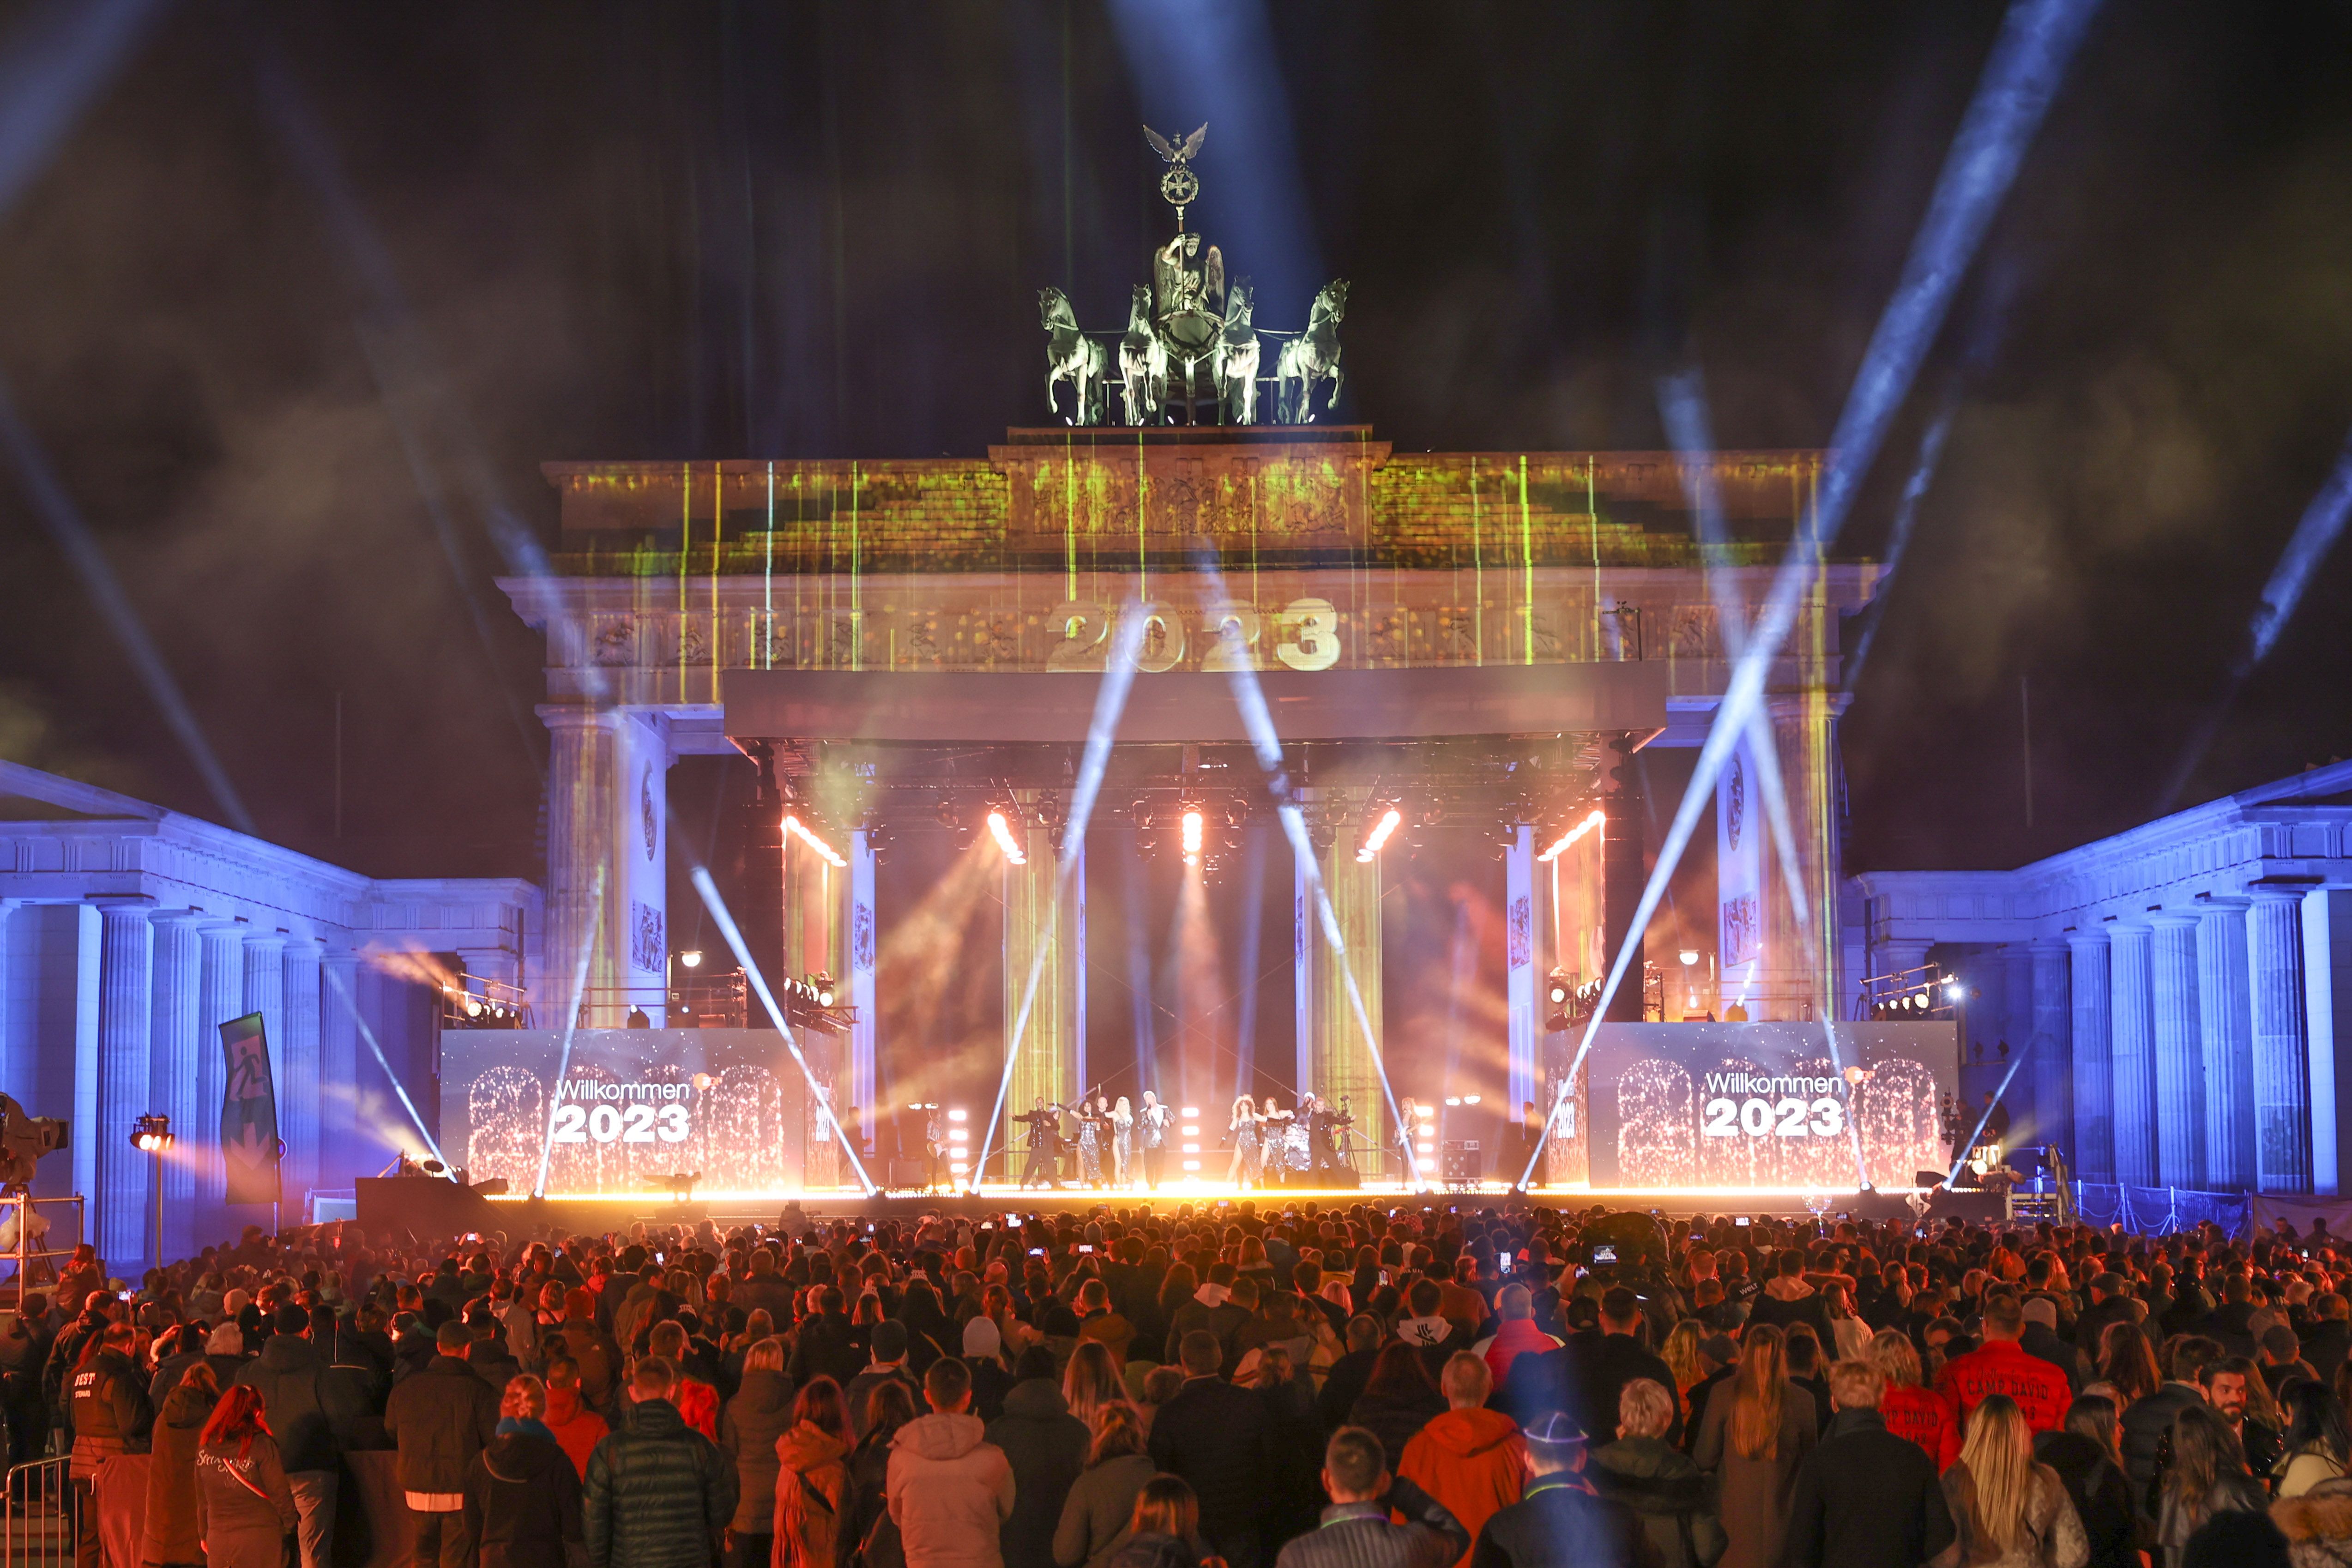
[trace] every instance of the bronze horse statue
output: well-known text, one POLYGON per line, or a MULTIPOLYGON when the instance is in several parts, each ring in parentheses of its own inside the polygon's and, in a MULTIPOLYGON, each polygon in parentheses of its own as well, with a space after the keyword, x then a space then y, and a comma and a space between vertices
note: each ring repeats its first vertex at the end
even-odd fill
POLYGON ((1079 426, 1103 424, 1108 410, 1108 354, 1101 342, 1080 332, 1071 303, 1059 289, 1047 288, 1039 292, 1042 323, 1048 339, 1048 407, 1059 415, 1055 387, 1066 379, 1074 385, 1074 409, 1066 422, 1079 426))
POLYGON ((1304 424, 1313 421, 1312 389, 1318 380, 1328 379, 1331 386, 1324 406, 1327 413, 1335 405, 1342 383, 1338 324, 1343 320, 1348 287, 1346 279, 1334 279, 1316 295, 1307 332, 1285 344, 1277 358, 1277 421, 1286 424, 1304 424))

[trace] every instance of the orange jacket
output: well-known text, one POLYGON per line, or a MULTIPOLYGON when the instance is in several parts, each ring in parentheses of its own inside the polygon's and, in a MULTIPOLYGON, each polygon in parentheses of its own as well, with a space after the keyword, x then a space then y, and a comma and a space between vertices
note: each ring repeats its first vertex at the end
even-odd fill
MULTIPOLYGON (((1516 1422, 1501 1413, 1482 1408, 1451 1410, 1433 1418, 1408 1441, 1395 1472, 1418 1485, 1455 1516, 1475 1543, 1488 1518, 1520 1500, 1525 1480, 1524 1441, 1516 1422)), ((1466 1568, 1472 1552, 1465 1552, 1454 1568, 1466 1568)))

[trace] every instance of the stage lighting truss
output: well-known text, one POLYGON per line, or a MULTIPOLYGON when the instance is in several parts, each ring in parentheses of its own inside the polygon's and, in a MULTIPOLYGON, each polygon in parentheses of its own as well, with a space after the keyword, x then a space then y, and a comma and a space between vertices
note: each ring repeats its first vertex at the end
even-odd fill
POLYGON ((529 1010, 520 989, 502 982, 471 975, 461 975, 441 985, 441 1027, 446 1028, 523 1028, 530 1026, 529 1010))
POLYGON ((800 979, 786 979, 774 988, 776 999, 791 1026, 837 1036, 846 1034, 856 1020, 856 1009, 840 1005, 836 984, 827 973, 820 972, 800 979))
POLYGON ((1355 857, 1358 863, 1368 864, 1376 858, 1403 822, 1403 809, 1397 802, 1375 801, 1369 816, 1369 824, 1362 835, 1355 857))
POLYGON ((1951 1019, 1972 995, 1963 976, 1943 971, 1939 965, 1930 964, 1868 979, 1864 983, 1856 1016, 1876 1021, 1921 1021, 1951 1019))
POLYGON ((1599 1005, 1605 983, 1600 977, 1579 984, 1563 969, 1554 968, 1548 976, 1547 994, 1549 1008, 1546 1027, 1549 1032, 1557 1033, 1568 1030, 1589 1018, 1599 1005))
POLYGON ((987 829, 1007 864, 1018 867, 1026 863, 1027 854, 1013 826, 1018 816, 1009 816, 1003 805, 989 809, 985 820, 987 829))
POLYGON ((1605 813, 1596 806, 1570 824, 1554 832, 1542 850, 1536 856, 1538 861, 1550 862, 1606 822, 1605 813))
POLYGON ((794 814, 788 814, 783 817, 782 827, 788 837, 797 838, 833 867, 846 868, 847 859, 794 814))

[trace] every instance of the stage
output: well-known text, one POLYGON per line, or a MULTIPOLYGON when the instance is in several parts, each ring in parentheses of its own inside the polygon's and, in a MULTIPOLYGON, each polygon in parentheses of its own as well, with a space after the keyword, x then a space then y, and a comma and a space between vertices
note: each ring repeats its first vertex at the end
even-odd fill
MULTIPOLYGON (((1244 1188, 1207 1183, 1165 1184, 1157 1191, 1066 1188, 1056 1190, 985 1184, 977 1192, 883 1191, 870 1196, 842 1189, 797 1192, 583 1194, 481 1198, 446 1183, 452 1200, 466 1206, 467 1226, 516 1236, 551 1226, 566 1234, 604 1234, 637 1225, 775 1223, 790 1206, 813 1220, 909 1218, 929 1215, 966 1218, 1152 1214, 1165 1216, 1213 1208, 1274 1215, 1295 1210, 1343 1211, 1360 1204, 1384 1209, 1503 1211, 1532 1207, 1568 1213, 1602 1210, 1649 1212, 1664 1219, 1724 1215, 1766 1218, 1879 1221, 1915 1218, 1910 1191, 1832 1192, 1778 1189, 1654 1190, 1560 1186, 1516 1191, 1498 1182, 1412 1190, 1393 1183, 1358 1186, 1244 1188)), ((1956 1215, 1981 1224, 2003 1218, 2006 1205, 1993 1194, 1936 1193, 1928 1211, 1937 1219, 1956 1215)), ((433 1223, 431 1205, 411 1191, 396 1211, 362 1209, 362 1225, 370 1231, 433 1223)))

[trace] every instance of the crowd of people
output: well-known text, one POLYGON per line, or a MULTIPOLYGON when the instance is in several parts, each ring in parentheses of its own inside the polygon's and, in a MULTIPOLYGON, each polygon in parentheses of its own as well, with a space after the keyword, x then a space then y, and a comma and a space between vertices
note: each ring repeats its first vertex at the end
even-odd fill
POLYGON ((83 1564, 99 1562, 94 1480, 113 1456, 147 1453, 142 1564, 324 1568, 352 1453, 387 1451, 420 1568, 2112 1568, 2352 1563, 2351 1247, 2314 1235, 2134 1237, 2081 1227, 1698 1220, 1549 1208, 1241 1203, 1019 1215, 813 1219, 793 1209, 773 1225, 632 1226, 625 1234, 418 1240, 335 1226, 238 1242, 118 1289, 88 1249, 0 1330, 0 1373, 12 1463, 69 1454, 83 1564))

